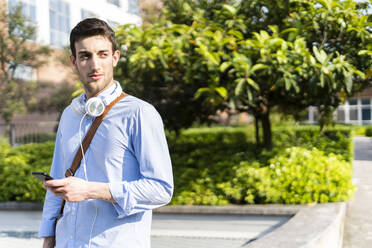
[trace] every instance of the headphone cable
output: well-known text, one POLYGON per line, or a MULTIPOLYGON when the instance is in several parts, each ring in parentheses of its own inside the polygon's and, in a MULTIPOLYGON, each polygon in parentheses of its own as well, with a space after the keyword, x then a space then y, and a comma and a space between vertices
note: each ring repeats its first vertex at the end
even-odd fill
POLYGON ((85 113, 82 118, 80 122, 79 129, 79 135, 80 147, 82 154, 83 158, 83 162, 84 174, 86 181, 88 181, 86 169, 86 165, 85 154, 82 143, 82 133, 81 131, 82 127, 82 123, 84 119, 88 114, 89 113, 85 113))
MULTIPOLYGON (((86 168, 86 164, 85 155, 82 144, 82 135, 81 131, 82 127, 82 123, 84 119, 88 114, 89 113, 85 113, 82 118, 80 122, 79 129, 80 147, 82 153, 83 159, 83 163, 84 175, 87 182, 88 180, 86 168)), ((91 240, 93 229, 95 224, 96 218, 98 214, 98 209, 96 205, 96 201, 94 199, 93 201, 95 208, 96 212, 94 217, 90 232, 89 240, 89 244, 88 247, 90 248, 91 246, 91 240)))

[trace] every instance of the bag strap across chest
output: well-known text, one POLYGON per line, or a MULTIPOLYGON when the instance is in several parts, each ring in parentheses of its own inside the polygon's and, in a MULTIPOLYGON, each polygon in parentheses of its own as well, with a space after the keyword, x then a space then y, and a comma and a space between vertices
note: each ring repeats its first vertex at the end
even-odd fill
MULTIPOLYGON (((65 175, 67 177, 74 176, 76 172, 80 165, 81 161, 83 157, 83 151, 85 153, 89 146, 99 126, 105 117, 106 115, 116 103, 127 96, 129 95, 125 93, 122 93, 121 95, 114 100, 107 106, 106 106, 104 111, 101 116, 96 117, 84 138, 82 144, 83 150, 79 148, 76 153, 71 166, 70 168, 66 170, 65 175)), ((66 202, 63 198, 62 200, 58 216, 56 219, 54 225, 54 230, 56 230, 56 225, 58 221, 58 219, 62 216, 64 208, 65 202, 66 202)))

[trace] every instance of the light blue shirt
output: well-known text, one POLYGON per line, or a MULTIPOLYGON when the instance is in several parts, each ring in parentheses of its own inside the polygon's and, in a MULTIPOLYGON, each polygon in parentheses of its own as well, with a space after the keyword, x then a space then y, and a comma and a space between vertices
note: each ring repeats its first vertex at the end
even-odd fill
MULTIPOLYGON (((152 209, 167 204, 171 199, 173 191, 173 180, 171 162, 161 117, 152 105, 132 96, 127 96, 115 105, 108 113, 98 129, 85 155, 87 176, 88 181, 103 182, 108 184, 111 194, 117 203, 111 203, 106 201, 89 199, 82 202, 66 202, 62 218, 58 221, 55 234, 53 226, 55 219, 59 212, 61 198, 47 191, 43 210, 43 214, 39 236, 44 237, 56 235, 57 247, 88 247, 91 239, 91 247, 150 248, 150 236, 152 213, 152 209)), ((50 175, 56 179, 64 178, 65 171, 70 167, 75 154, 80 147, 79 127, 82 116, 75 113, 69 105, 63 112, 58 129, 54 154, 50 175)), ((97 96, 103 98, 117 91, 122 91, 120 85, 116 83, 97 96)), ((90 117, 85 117, 82 123, 81 133, 83 138, 94 120, 90 117)), ((79 178, 86 179, 82 163, 74 175, 79 178)), ((81 97, 85 98, 84 93, 81 97)))

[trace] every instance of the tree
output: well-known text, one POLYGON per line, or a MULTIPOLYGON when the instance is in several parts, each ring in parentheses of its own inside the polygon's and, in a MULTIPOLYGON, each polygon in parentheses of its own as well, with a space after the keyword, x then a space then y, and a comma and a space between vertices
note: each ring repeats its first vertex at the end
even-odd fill
POLYGON ((26 111, 35 100, 35 93, 37 89, 36 83, 28 82, 17 78, 16 72, 23 66, 27 66, 32 68, 36 68, 42 65, 44 61, 42 58, 50 53, 50 49, 46 46, 36 46, 31 40, 35 40, 36 32, 36 27, 30 23, 22 13, 22 7, 19 6, 8 13, 4 10, 0 11, 0 25, 2 28, 0 31, 0 90, 1 94, 0 101, 0 113, 6 124, 10 124, 15 113, 21 113, 26 111))
MULTIPOLYGON (((258 132, 260 122, 262 127, 264 148, 273 148, 271 133, 270 112, 275 106, 284 111, 300 111, 311 105, 316 105, 320 110, 324 120, 347 97, 369 85, 371 62, 370 54, 372 41, 370 22, 371 17, 365 10, 369 4, 358 4, 351 0, 346 1, 330 0, 300 0, 296 1, 252 0, 243 1, 233 0, 166 0, 164 4, 167 21, 144 29, 127 27, 119 31, 120 41, 128 49, 125 58, 121 65, 125 76, 135 79, 140 91, 145 89, 142 84, 149 85, 154 88, 162 84, 166 87, 172 86, 175 90, 187 88, 198 89, 195 94, 196 99, 189 97, 189 102, 203 99, 207 109, 212 112, 228 99, 232 106, 240 110, 249 112, 255 117, 257 143, 260 142, 258 132), (171 72, 170 65, 174 66, 174 61, 178 62, 171 72), (173 80, 178 70, 178 81, 173 80)), ((162 101, 164 95, 156 95, 161 105, 172 108, 172 102, 162 101)), ((178 114, 184 113, 180 110, 178 114)))
POLYGON ((217 107, 217 101, 214 97, 208 102, 201 98, 196 99, 194 96, 196 91, 201 87, 207 87, 219 78, 218 72, 209 71, 204 59, 189 40, 194 40, 197 34, 197 30, 192 27, 181 25, 168 25, 151 25, 151 28, 146 29, 127 25, 117 31, 117 38, 122 50, 122 58, 119 63, 115 76, 123 85, 124 90, 144 99, 154 104, 162 116, 167 129, 179 131, 178 130, 191 126, 196 121, 203 123, 212 121, 210 116, 215 114, 217 107))
POLYGON ((162 1, 158 0, 141 0, 139 4, 139 6, 141 10, 141 15, 143 23, 143 25, 148 25, 152 23, 158 22, 163 17, 162 14, 162 9, 163 5, 162 1))

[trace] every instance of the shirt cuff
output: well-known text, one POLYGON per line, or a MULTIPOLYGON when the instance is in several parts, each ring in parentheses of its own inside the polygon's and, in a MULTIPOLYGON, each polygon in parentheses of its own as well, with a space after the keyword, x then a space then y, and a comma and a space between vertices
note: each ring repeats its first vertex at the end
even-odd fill
POLYGON ((128 187, 127 183, 125 182, 111 182, 113 183, 108 183, 108 185, 110 192, 112 196, 116 203, 112 203, 118 215, 118 218, 122 218, 129 215, 133 207, 132 206, 131 202, 131 197, 127 189, 128 187))
POLYGON ((43 219, 40 226, 39 235, 40 238, 52 236, 55 236, 55 232, 54 227, 55 219, 49 220, 47 220, 43 219))

